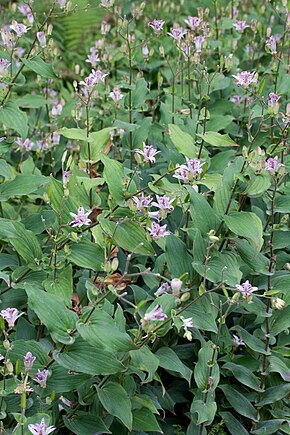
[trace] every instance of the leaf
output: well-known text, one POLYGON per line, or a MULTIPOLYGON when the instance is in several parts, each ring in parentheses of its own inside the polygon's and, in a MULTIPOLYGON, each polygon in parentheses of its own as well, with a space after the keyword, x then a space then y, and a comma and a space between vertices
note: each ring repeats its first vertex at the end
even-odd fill
POLYGON ((174 124, 168 124, 170 138, 173 144, 177 150, 185 156, 189 158, 195 158, 198 156, 199 148, 194 145, 194 138, 189 134, 183 131, 182 131, 180 127, 174 124))
POLYGON ((146 233, 144 229, 138 224, 134 222, 130 221, 126 221, 119 223, 115 223, 111 221, 103 219, 100 219, 100 223, 103 230, 105 234, 109 235, 117 246, 122 248, 127 251, 142 255, 154 255, 154 250, 150 243, 146 238, 146 233))
POLYGON ((215 307, 211 304, 209 299, 205 296, 199 300, 184 311, 184 318, 192 317, 194 322, 194 327, 198 329, 212 332, 217 333, 217 327, 215 319, 217 315, 217 311, 215 307))
POLYGON ((53 79, 57 78, 54 72, 50 63, 46 63, 43 59, 38 56, 32 57, 34 58, 27 60, 29 59, 22 58, 21 61, 27 68, 33 71, 39 75, 43 78, 48 78, 53 79))
POLYGON ((152 411, 147 408, 143 407, 145 408, 137 409, 133 410, 133 429, 134 431, 151 432, 158 432, 163 434, 163 432, 160 427, 155 416, 152 411))
POLYGON ((82 239, 81 242, 70 245, 70 252, 68 258, 70 261, 78 266, 95 271, 100 271, 104 263, 104 249, 98 245, 89 241, 90 240, 82 239))
POLYGON ((273 420, 268 420, 265 422, 261 422, 257 424, 257 429, 252 431, 251 433, 257 435, 266 435, 277 434, 283 422, 285 422, 285 419, 274 419, 276 420, 271 419, 273 420))
POLYGON ((143 109, 141 110, 147 109, 146 102, 146 100, 148 97, 149 90, 148 89, 146 80, 143 78, 141 78, 137 80, 135 89, 132 92, 132 107, 135 109, 143 109))
POLYGON ((223 365, 223 369, 227 369, 231 371, 236 379, 243 385, 245 385, 255 390, 256 391, 260 392, 262 391, 260 387, 261 381, 255 376, 251 370, 241 365, 235 364, 231 362, 227 362, 227 363, 223 365))
POLYGON ((87 435, 94 435, 97 433, 108 434, 112 433, 107 427, 101 419, 101 418, 95 415, 91 415, 86 413, 83 415, 75 415, 71 418, 65 417, 64 415, 63 419, 66 427, 76 435, 84 435, 84 433, 87 435))
POLYGON ((115 382, 108 382, 101 388, 97 387, 97 391, 98 397, 101 403, 108 413, 118 418, 130 431, 132 430, 133 418, 131 408, 131 402, 125 390, 122 386, 115 382))
POLYGON ((267 275, 269 274, 269 259, 261 253, 256 251, 252 244, 246 240, 237 240, 236 242, 237 250, 242 259, 247 265, 252 270, 259 273, 267 275))
POLYGON ((81 385, 91 379, 91 375, 86 374, 82 373, 76 373, 69 371, 63 367, 55 363, 49 367, 52 373, 47 382, 47 386, 45 391, 48 395, 54 392, 54 394, 62 394, 66 392, 70 392, 79 389, 81 385))
POLYGON ((20 134, 22 138, 26 138, 28 133, 28 118, 26 113, 20 110, 16 104, 12 101, 8 101, 4 106, 0 107, 0 123, 2 123, 8 128, 14 130, 20 134))
POLYGON ((197 421, 196 424, 199 425, 203 423, 206 426, 211 424, 215 416, 217 410, 217 406, 216 402, 213 401, 205 403, 201 400, 198 400, 194 399, 191 405, 190 411, 192 415, 193 414, 197 413, 198 415, 197 421))
POLYGON ((185 273, 189 273, 189 277, 192 278, 193 272, 191 264, 192 262, 192 256, 188 253, 187 248, 185 244, 181 239, 174 235, 169 235, 166 239, 165 252, 165 256, 167 263, 168 269, 172 277, 179 277, 185 273))
POLYGON ((245 212, 241 211, 239 212, 231 212, 229 216, 224 216, 224 220, 229 229, 234 233, 241 237, 245 238, 255 245, 256 251, 260 251, 263 245, 263 228, 261 220, 259 219, 257 215, 251 212, 245 212))
POLYGON ((256 422, 258 421, 257 419, 256 410, 249 400, 242 394, 237 390, 229 385, 219 385, 219 387, 223 392, 226 397, 226 398, 235 411, 241 415, 242 415, 256 422))
POLYGON ((87 137, 87 133, 86 129, 74 128, 70 128, 64 127, 60 129, 59 128, 59 133, 63 136, 69 139, 78 140, 89 142, 92 142, 92 139, 87 137))
POLYGON ((72 268, 71 264, 64 269, 57 275, 56 279, 49 278, 44 281, 44 287, 47 292, 53 295, 59 296, 64 301, 67 306, 70 306, 72 297, 73 289, 72 268))
POLYGON ((206 235, 210 230, 214 229, 218 226, 219 220, 215 211, 211 207, 203 195, 194 191, 192 188, 189 190, 190 194, 190 213, 193 223, 193 227, 198 228, 202 235, 206 235))
POLYGON ((223 281, 231 286, 237 285, 235 284, 240 281, 242 277, 242 273, 239 268, 239 262, 240 260, 238 256, 232 253, 220 253, 218 252, 210 258, 206 266, 200 262, 194 262, 192 263, 195 270, 203 277, 206 271, 206 278, 213 283, 217 283, 223 281))
POLYGON ((263 195, 263 193, 269 189, 271 185, 271 177, 268 173, 266 174, 252 174, 248 183, 247 182, 247 187, 245 191, 242 193, 250 197, 258 197, 263 195))
POLYGON ((144 346, 139 349, 130 351, 131 364, 139 369, 148 373, 147 377, 142 383, 152 382, 155 373, 159 365, 159 360, 156 355, 155 356, 147 346, 144 346))
POLYGON ((263 394, 262 395, 262 399, 258 404, 259 408, 269 404, 274 403, 282 399, 289 394, 290 390, 290 384, 280 384, 282 385, 278 385, 271 387, 267 388, 263 394))
POLYGON ((279 373, 283 380, 287 382, 290 382, 290 370, 286 364, 282 359, 272 355, 269 358, 269 372, 272 373, 279 373))
POLYGON ((248 347, 256 352, 261 353, 265 355, 270 355, 270 352, 265 350, 265 345, 263 341, 251 334, 240 326, 238 325, 237 325, 232 328, 233 329, 237 331, 238 331, 240 336, 245 343, 248 347))
POLYGON ((231 435, 238 435, 236 434, 243 435, 249 435, 248 431, 244 428, 240 422, 229 412, 219 412, 220 416, 221 416, 225 423, 227 428, 229 431, 231 435))
POLYGON ((19 196, 28 195, 37 191, 39 187, 43 185, 49 181, 49 178, 41 175, 18 175, 12 180, 6 181, 0 185, 0 201, 7 201, 12 197, 19 196))
POLYGON ((179 373, 183 378, 187 380, 187 381, 190 386, 190 382, 192 374, 192 370, 185 365, 179 358, 175 352, 171 349, 167 347, 161 347, 156 353, 156 355, 159 360, 159 366, 167 370, 179 373))
POLYGON ((49 331, 53 340, 66 344, 72 344, 74 341, 74 337, 70 333, 74 330, 78 319, 77 314, 66 307, 64 301, 58 296, 49 294, 43 291, 39 291, 34 289, 26 284, 25 289, 28 296, 28 305, 36 314, 49 331))
POLYGON ((237 147, 239 145, 234 141, 232 140, 228 134, 221 134, 217 132, 211 131, 210 131, 203 134, 197 134, 197 136, 201 138, 207 143, 212 146, 217 147, 226 147, 233 146, 237 147))
MULTIPOLYGON (((101 159, 101 154, 105 151, 107 143, 110 141, 110 134, 114 128, 112 127, 108 127, 96 132, 91 132, 89 135, 91 156, 90 161, 97 162, 101 159)), ((88 146, 83 144, 82 143, 81 150, 81 159, 85 160, 89 160, 88 150, 88 146)))
POLYGON ((210 373, 213 378, 213 383, 211 386, 211 390, 214 391, 219 383, 220 375, 219 371, 219 367, 217 363, 217 352, 213 353, 213 348, 214 344, 212 342, 208 342, 199 350, 198 355, 198 360, 195 367, 194 372, 194 378, 197 385, 199 389, 203 392, 207 391, 208 385, 208 380, 210 373), (212 359, 214 354, 214 360, 212 359))
POLYGON ((69 370, 89 374, 93 376, 98 375, 109 375, 121 372, 126 368, 119 362, 114 354, 106 351, 101 347, 91 346, 79 337, 72 345, 68 347, 67 351, 62 352, 54 351, 54 357, 57 363, 69 370))
POLYGON ((19 107, 35 109, 35 108, 39 108, 52 103, 52 100, 48 99, 47 99, 41 95, 36 95, 29 94, 18 97, 13 102, 19 107))
POLYGON ((271 336, 275 336, 279 334, 284 331, 288 330, 290 327, 290 306, 288 305, 287 307, 282 310, 278 310, 274 311, 270 320, 270 324, 271 336))
POLYGON ((104 165, 104 169, 103 176, 105 180, 108 185, 109 191, 117 205, 121 206, 125 205, 124 194, 122 180, 124 176, 124 172, 123 165, 119 162, 111 159, 104 154, 101 156, 101 160, 104 165))

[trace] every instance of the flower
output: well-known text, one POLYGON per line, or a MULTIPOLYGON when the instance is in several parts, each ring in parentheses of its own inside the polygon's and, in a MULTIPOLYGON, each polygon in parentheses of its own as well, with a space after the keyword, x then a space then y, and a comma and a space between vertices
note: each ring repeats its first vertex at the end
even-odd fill
POLYGON ((56 131, 52 133, 52 144, 54 145, 58 145, 60 141, 60 134, 56 131))
POLYGON ((153 294, 157 297, 163 294, 164 294, 168 293, 170 289, 170 285, 166 282, 162 284, 157 290, 157 291, 153 294))
POLYGON ((152 196, 144 196, 144 195, 143 191, 142 193, 139 197, 135 196, 132 196, 132 199, 135 203, 138 211, 142 211, 144 210, 150 206, 150 202, 154 199, 153 198, 152 196))
POLYGON ((271 92, 270 94, 269 92, 268 99, 268 106, 272 108, 276 105, 280 98, 281 97, 276 94, 277 93, 271 92))
POLYGON ((54 431, 57 428, 54 426, 46 426, 46 424, 44 419, 43 417, 40 424, 29 424, 28 426, 28 430, 34 435, 47 435, 54 431))
POLYGON ((86 60, 87 63, 90 63, 94 69, 99 61, 100 63, 100 59, 99 56, 95 47, 91 47, 93 48, 90 48, 90 54, 89 54, 87 59, 86 60))
POLYGON ((194 327, 194 324, 192 318, 193 317, 187 318, 186 319, 181 316, 182 317, 180 317, 183 323, 183 327, 185 328, 189 328, 194 327))
POLYGON ((24 314, 25 313, 19 313, 18 309, 14 308, 8 308, 6 309, 1 311, 0 316, 1 314, 2 318, 6 320, 8 324, 9 328, 15 327, 14 326, 16 321, 20 316, 24 314))
POLYGON ((162 226, 161 226, 157 223, 153 221, 151 224, 151 228, 148 228, 149 232, 150 230, 150 235, 152 236, 154 240, 156 240, 170 234, 170 232, 166 230, 167 226, 166 224, 162 226))
POLYGON ((14 46, 15 42, 15 38, 12 32, 10 32, 10 30, 6 28, 5 28, 1 30, 1 37, 3 45, 7 47, 7 48, 11 48, 14 46))
POLYGON ((171 285, 170 283, 172 290, 173 294, 179 294, 181 288, 183 283, 182 282, 181 280, 177 278, 173 278, 171 281, 171 285))
POLYGON ((90 91, 99 83, 102 82, 104 82, 105 78, 108 74, 104 74, 101 70, 94 71, 96 70, 92 70, 91 74, 78 84, 82 85, 90 91))
POLYGON ((149 312, 145 314, 144 319, 144 321, 153 321, 155 320, 162 321, 167 319, 167 315, 164 313, 160 304, 158 304, 149 312))
POLYGON ((243 340, 239 337, 237 335, 233 334, 233 336, 235 347, 241 346, 245 346, 245 344, 243 340))
POLYGON ((62 113, 62 111, 63 107, 61 103, 58 103, 52 106, 51 115, 54 117, 60 116, 62 113))
POLYGON ((284 165, 278 161, 278 156, 273 157, 275 158, 268 158, 265 163, 265 170, 269 172, 271 174, 269 175, 274 175, 278 171, 280 167, 284 167, 284 165))
POLYGON ((30 151, 32 149, 33 143, 29 138, 28 140, 28 138, 23 141, 24 140, 20 137, 18 137, 16 141, 20 149, 25 149, 26 151, 30 151))
POLYGON ((123 94, 120 92, 119 88, 114 88, 113 91, 110 92, 109 95, 115 103, 116 103, 123 98, 123 94))
POLYGON ((142 45, 142 52, 144 59, 147 59, 149 55, 149 51, 148 47, 146 43, 145 43, 143 44, 142 45))
POLYGON ((27 352, 27 353, 24 358, 24 362, 25 370, 26 372, 30 371, 32 367, 34 362, 36 359, 37 358, 33 356, 31 352, 27 352))
POLYGON ((41 32, 37 32, 37 38, 39 42, 40 47, 43 48, 46 46, 46 33, 42 31, 41 32))
POLYGON ((188 26, 192 30, 196 30, 200 25, 203 21, 201 18, 194 16, 188 16, 188 19, 184 19, 184 21, 188 26))
POLYGON ((238 289, 236 290, 240 291, 242 294, 244 299, 245 299, 250 296, 252 296, 252 294, 253 292, 258 290, 258 287, 253 287, 248 280, 247 281, 239 285, 234 286, 238 289))
POLYGON ((266 41, 266 46, 265 44, 266 51, 270 52, 272 54, 276 54, 277 52, 277 40, 276 36, 272 35, 274 36, 270 36, 266 41))
POLYGON ((45 369, 43 370, 38 370, 35 378, 33 378, 34 381, 38 383, 39 383, 41 388, 46 388, 46 383, 49 372, 49 371, 45 369))
POLYGON ((100 6, 105 7, 109 7, 113 6, 114 2, 114 0, 101 0, 100 6))
POLYGON ((21 23, 19 23, 15 20, 13 20, 12 23, 12 25, 10 25, 10 29, 16 32, 17 37, 20 37, 28 31, 29 29, 28 27, 21 23))
POLYGON ((63 186, 65 190, 67 187, 67 185, 70 179, 71 173, 70 171, 64 170, 63 170, 62 174, 63 182, 63 186))
POLYGON ((170 36, 179 43, 181 42, 181 41, 187 33, 188 31, 182 27, 173 27, 171 30, 171 32, 168 32, 169 37, 170 36))
POLYGON ((233 23, 233 27, 240 33, 243 33, 245 29, 251 27, 245 23, 247 22, 243 20, 240 20, 233 23))
POLYGON ((168 212, 175 210, 171 203, 175 200, 174 199, 170 200, 170 199, 167 195, 162 196, 156 195, 157 201, 158 202, 152 202, 152 204, 151 205, 156 207, 160 209, 156 212, 150 212, 148 213, 149 217, 154 218, 158 218, 156 219, 160 220, 166 217, 168 212))
POLYGON ((79 213, 75 214, 71 212, 70 211, 70 215, 75 219, 69 223, 69 226, 74 227, 80 227, 84 225, 90 225, 92 221, 87 217, 90 215, 91 211, 89 209, 89 211, 85 213, 84 210, 83 206, 81 206, 78 208, 78 212, 79 213))
POLYGON ((202 45, 205 40, 205 37, 200 35, 201 36, 197 36, 193 38, 194 44, 195 44, 196 52, 199 53, 202 51, 202 45))
POLYGON ((195 178, 199 178, 199 176, 202 172, 203 171, 202 166, 206 163, 201 163, 199 159, 198 158, 192 159, 188 159, 186 156, 187 166, 189 171, 191 175, 195 178))
POLYGON ((65 8, 66 4, 66 0, 57 0, 58 3, 60 8, 63 8, 61 9, 65 8))
POLYGON ((230 100, 232 102, 236 105, 240 105, 243 101, 243 96, 239 95, 235 95, 231 97, 230 100))
POLYGON ((3 58, 0 58, 0 77, 4 76, 3 75, 3 73, 7 72, 8 68, 11 64, 12 63, 3 58))
POLYGON ((238 87, 242 87, 247 90, 252 83, 257 83, 257 74, 254 72, 243 71, 240 73, 238 73, 235 75, 232 76, 236 79, 236 84, 238 87))
POLYGON ((153 21, 148 23, 150 27, 152 27, 155 33, 158 33, 162 31, 163 30, 163 26, 165 22, 166 21, 162 20, 154 19, 153 21))
POLYGON ((161 152, 156 149, 152 146, 154 145, 144 145, 143 147, 143 151, 140 149, 135 149, 134 152, 136 152, 138 154, 143 155, 144 159, 144 163, 145 162, 155 163, 156 160, 154 156, 161 152))
POLYGON ((186 41, 182 43, 181 48, 182 53, 186 61, 187 60, 188 60, 191 55, 191 45, 189 41, 186 41))

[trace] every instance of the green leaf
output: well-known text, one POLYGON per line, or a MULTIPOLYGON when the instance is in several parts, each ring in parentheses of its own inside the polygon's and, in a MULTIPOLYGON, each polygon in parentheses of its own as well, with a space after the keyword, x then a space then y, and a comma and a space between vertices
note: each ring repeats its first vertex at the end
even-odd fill
POLYGON ((36 314, 49 331, 53 340, 66 344, 72 344, 75 338, 70 333, 74 330, 78 319, 77 314, 66 307, 63 299, 58 296, 49 294, 43 291, 39 291, 26 284, 25 289, 28 296, 28 305, 36 314))
POLYGON ((290 384, 280 384, 282 385, 278 385, 271 387, 267 388, 263 394, 262 395, 262 399, 258 404, 259 408, 269 404, 274 403, 282 399, 289 394, 290 390, 290 384))
POLYGON ((14 102, 18 107, 29 108, 34 109, 39 108, 52 103, 52 100, 48 99, 47 99, 41 95, 36 95, 29 94, 18 97, 14 100, 14 102))
POLYGON ((148 346, 144 346, 139 349, 130 351, 131 364, 139 369, 143 371, 146 371, 148 374, 147 378, 142 382, 144 383, 151 382, 153 379, 155 373, 159 365, 159 360, 151 351, 148 346))
POLYGON ((62 394, 66 392, 70 392, 79 389, 81 385, 91 379, 91 375, 86 374, 82 373, 74 373, 69 371, 63 367, 55 363, 50 367, 52 374, 48 379, 47 383, 47 387, 45 391, 48 395, 53 392, 57 394, 62 394))
POLYGON ((111 159, 104 154, 101 156, 101 160, 104 165, 104 169, 103 176, 105 180, 108 185, 109 191, 117 205, 121 206, 125 205, 124 194, 122 180, 124 176, 124 171, 123 166, 120 162, 111 159))
POLYGON ((56 279, 49 278, 44 281, 44 287, 47 292, 53 295, 59 296, 64 301, 67 306, 70 306, 73 292, 72 266, 70 264, 58 274, 56 279))
POLYGON ((199 300, 184 311, 184 318, 193 317, 194 327, 203 331, 208 331, 212 332, 217 333, 217 326, 215 320, 217 316, 217 311, 215 307, 211 304, 210 299, 206 296, 205 296, 199 300))
POLYGON ((253 243, 257 251, 260 251, 263 245, 263 228, 261 220, 259 219, 257 215, 251 212, 245 212, 241 211, 239 212, 231 212, 229 216, 224 216, 224 220, 226 224, 231 231, 239 236, 248 240, 253 243))
POLYGON ((166 239, 165 252, 165 256, 167 263, 168 269, 170 272, 172 277, 179 277, 185 273, 189 273, 189 277, 192 278, 193 272, 191 265, 192 261, 192 257, 188 252, 185 243, 178 237, 173 235, 169 235, 166 239))
POLYGON ((190 193, 190 213, 193 223, 193 227, 198 228, 202 235, 206 235, 210 230, 214 229, 218 226, 219 220, 215 211, 211 207, 203 195, 194 191, 191 187, 189 191, 190 193))
POLYGON ((198 425, 204 423, 205 426, 210 425, 214 419, 217 409, 217 405, 215 401, 205 403, 201 400, 198 400, 194 399, 191 405, 190 411, 192 415, 193 414, 197 413, 198 417, 196 423, 198 425))
POLYGON ((213 377, 213 383, 211 386, 211 390, 214 391, 219 384, 220 376, 219 367, 217 363, 217 352, 213 353, 213 348, 214 344, 212 342, 208 342, 199 350, 198 355, 198 360, 195 367, 194 372, 194 378, 197 385, 200 390, 204 392, 207 391, 208 385, 208 379, 210 375, 213 377), (214 354, 214 360, 212 359, 214 354))
POLYGON ((29 69, 33 71, 39 75, 43 78, 48 78, 55 79, 56 77, 55 73, 54 72, 50 63, 46 63, 43 59, 38 56, 36 56, 31 59, 27 59, 23 58, 21 60, 24 65, 29 69))
POLYGON ((249 435, 248 431, 244 428, 240 422, 229 412, 219 412, 220 416, 221 416, 225 423, 227 428, 229 431, 231 435, 238 435, 236 434, 243 435, 249 435))
POLYGON ((104 263, 104 249, 98 245, 85 239, 84 238, 81 242, 70 245, 70 252, 68 258, 70 261, 78 266, 95 271, 100 271, 104 263))
POLYGON ((282 359, 272 355, 269 358, 269 372, 272 373, 279 373, 283 380, 287 382, 290 382, 290 370, 286 364, 282 359))
POLYGON ((122 248, 130 252, 134 252, 135 254, 146 255, 154 255, 154 250, 150 243, 146 239, 146 233, 144 229, 138 224, 134 222, 130 221, 126 221, 119 223, 115 223, 111 221, 103 219, 100 219, 100 223, 103 230, 105 234, 109 235, 117 246, 122 248))
POLYGON ((0 107, 0 123, 2 123, 8 128, 14 130, 20 134, 24 138, 26 138, 28 133, 28 118, 26 113, 20 110, 16 104, 12 101, 8 101, 4 106, 0 107))
POLYGON ((101 418, 95 415, 91 415, 87 413, 83 415, 75 415, 71 418, 65 417, 64 415, 63 419, 66 427, 76 435, 94 435, 97 433, 108 434, 112 433, 107 427, 101 419, 101 418))
POLYGON ((198 156, 199 148, 194 145, 194 138, 189 134, 183 131, 182 131, 180 127, 174 124, 169 124, 168 126, 169 130, 170 138, 173 144, 177 150, 185 156, 189 158, 195 158, 198 156))
POLYGON ((258 197, 263 195, 265 191, 266 191, 270 188, 271 184, 271 177, 268 173, 266 174, 252 174, 248 183, 247 182, 247 187, 245 191, 242 193, 250 197, 258 197))
POLYGON ((231 286, 237 285, 235 284, 240 281, 242 277, 242 273, 239 268, 239 262, 240 260, 238 256, 232 253, 222 253, 217 252, 214 256, 214 253, 209 260, 206 266, 200 262, 194 262, 192 263, 195 270, 203 277, 206 271, 206 278, 213 283, 217 283, 223 281, 231 286))
POLYGON ((232 140, 228 134, 221 134, 213 131, 209 131, 204 134, 198 134, 197 136, 201 138, 207 143, 212 146, 217 147, 226 147, 233 146, 237 147, 239 145, 234 141, 232 140))
POLYGON ((236 242, 237 250, 242 259, 250 269, 256 272, 267 275, 269 274, 269 259, 261 253, 256 251, 252 244, 246 240, 237 240, 236 242))
POLYGON ((258 423, 257 428, 257 429, 252 431, 251 433, 257 435, 266 435, 277 434, 283 422, 285 422, 285 419, 276 419, 272 420, 268 420, 263 422, 258 423))
POLYGON ((158 432, 163 434, 163 432, 160 427, 155 416, 152 411, 147 408, 144 407, 144 408, 133 410, 133 429, 134 431, 149 432, 158 432))
POLYGON ((223 369, 227 369, 231 371, 236 379, 243 385, 245 385, 251 388, 256 391, 260 392, 262 391, 260 387, 261 381, 255 376, 251 370, 241 365, 235 364, 231 362, 226 362, 228 363, 224 364, 223 369))
MULTIPOLYGON (((99 131, 90 133, 89 137, 91 141, 90 147, 91 153, 91 161, 96 162, 100 161, 101 156, 101 152, 102 154, 105 150, 107 144, 110 140, 110 132, 115 129, 112 127, 108 127, 99 131)), ((88 147, 84 145, 82 145, 81 150, 81 157, 84 161, 89 159, 88 152, 88 147)))
POLYGON ((223 392, 226 397, 226 398, 235 411, 241 415, 246 417, 249 418, 254 421, 258 421, 257 419, 257 415, 256 410, 255 408, 247 398, 236 389, 232 387, 229 385, 219 385, 219 387, 223 392))
POLYGON ((179 373, 183 378, 187 380, 187 381, 190 386, 190 382, 192 374, 192 370, 189 368, 182 362, 174 351, 168 347, 161 347, 156 353, 157 358, 158 356, 159 362, 159 366, 167 370, 179 373))
POLYGON ((93 376, 98 375, 109 375, 121 372, 126 368, 119 362, 114 354, 106 351, 101 347, 91 346, 79 337, 72 345, 68 347, 67 351, 61 353, 57 351, 54 352, 54 357, 56 362, 67 369, 72 371, 90 374, 93 376))
POLYGON ((278 310, 274 311, 270 320, 270 326, 271 336, 275 336, 279 334, 284 331, 288 330, 290 327, 290 306, 288 305, 287 307, 282 310, 278 310))
POLYGON ((43 185, 49 181, 49 178, 41 175, 17 175, 15 179, 7 181, 0 185, 0 201, 7 201, 12 197, 19 196, 28 195, 37 191, 39 187, 43 185))
POLYGON ((146 100, 148 97, 149 90, 148 89, 146 80, 143 78, 141 78, 137 80, 135 89, 132 92, 132 107, 135 109, 143 109, 141 110, 147 109, 146 102, 146 100))
POLYGON ((132 429, 133 418, 131 408, 131 402, 125 390, 122 386, 115 382, 108 382, 101 388, 97 388, 97 392, 99 400, 108 413, 116 417, 131 431, 132 429))
POLYGON ((261 353, 265 355, 270 355, 270 352, 265 350, 265 345, 263 341, 251 334, 240 326, 238 325, 237 325, 232 328, 233 329, 237 331, 238 331, 240 336, 245 343, 248 347, 256 352, 261 353))
POLYGON ((60 129, 59 128, 59 133, 63 136, 69 139, 78 140, 89 142, 92 142, 92 139, 87 137, 87 133, 86 129, 74 128, 70 128, 64 127, 60 129))

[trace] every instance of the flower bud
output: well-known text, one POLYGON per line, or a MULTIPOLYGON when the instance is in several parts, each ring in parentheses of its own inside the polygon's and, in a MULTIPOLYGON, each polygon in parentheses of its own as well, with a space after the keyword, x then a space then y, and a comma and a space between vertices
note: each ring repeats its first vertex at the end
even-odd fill
POLYGON ((180 279, 176 278, 175 278, 173 279, 172 279, 171 283, 172 293, 173 295, 178 296, 179 293, 182 286, 182 281, 180 279))
POLYGON ((189 300, 190 296, 190 293, 188 292, 186 292, 182 294, 181 299, 180 297, 181 302, 187 302, 185 301, 189 300))
POLYGON ((283 310, 285 308, 286 302, 280 298, 271 298, 271 301, 273 309, 283 310))
POLYGON ((6 367, 9 374, 13 374, 13 365, 9 359, 6 363, 6 367))
POLYGON ((10 343, 8 339, 5 339, 3 342, 3 346, 5 350, 8 350, 10 347, 10 343))

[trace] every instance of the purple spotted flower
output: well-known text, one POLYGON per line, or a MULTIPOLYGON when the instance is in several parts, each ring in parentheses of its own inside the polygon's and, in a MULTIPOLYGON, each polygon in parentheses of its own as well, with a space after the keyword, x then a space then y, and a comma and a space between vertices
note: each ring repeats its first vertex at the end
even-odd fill
POLYGON ((162 321, 167 319, 167 315, 163 312, 162 307, 160 304, 158 304, 149 312, 145 314, 144 319, 144 321, 162 321))
POLYGON ((242 33, 246 30, 244 29, 251 27, 245 23, 247 22, 243 20, 240 20, 233 23, 233 27, 240 33, 242 33))
POLYGON ((256 83, 257 83, 257 74, 254 72, 243 71, 240 73, 238 73, 235 75, 232 76, 236 79, 236 85, 245 89, 248 89, 251 84, 256 83))
POLYGON ((202 49, 202 45, 205 40, 205 37, 201 35, 194 37, 193 40, 195 45, 196 51, 197 53, 201 53, 202 49))
POLYGON ((157 297, 163 294, 167 294, 169 292, 170 288, 170 287, 169 283, 165 282, 156 290, 157 291, 153 294, 157 297))
POLYGON ((43 369, 45 370, 38 370, 36 374, 36 377, 32 379, 39 384, 42 389, 46 388, 46 383, 49 372, 47 369, 43 369))
POLYGON ((70 179, 71 173, 71 172, 67 170, 63 170, 62 174, 63 184, 64 189, 66 189, 70 179))
POLYGON ((105 78, 108 74, 103 73, 101 70, 96 70, 98 71, 92 70, 91 74, 78 84, 85 86, 84 87, 89 91, 91 91, 98 83, 106 81, 105 80, 105 78))
POLYGON ((272 92, 270 94, 269 92, 268 99, 268 106, 272 108, 274 108, 278 101, 279 101, 280 97, 276 93, 272 92))
POLYGON ((265 43, 266 50, 272 54, 276 54, 277 52, 277 38, 273 35, 266 40, 266 45, 265 43))
POLYGON ((233 335, 233 339, 235 347, 244 346, 245 346, 245 344, 243 340, 238 336, 234 334, 233 335))
POLYGON ((150 207, 150 204, 153 199, 153 197, 151 196, 144 196, 144 195, 143 191, 142 194, 139 196, 132 196, 132 200, 135 202, 137 210, 139 211, 143 211, 149 207, 150 207))
POLYGON ((187 30, 182 27, 173 27, 171 30, 171 32, 168 32, 169 37, 170 36, 180 44, 181 41, 187 33, 187 30))
POLYGON ((184 19, 184 21, 191 30, 197 30, 199 26, 200 26, 203 21, 201 18, 194 16, 188 16, 188 19, 184 19))
POLYGON ((9 329, 10 328, 14 327, 16 321, 20 316, 24 314, 25 313, 19 313, 18 309, 16 308, 6 308, 8 309, 1 310, 0 314, 2 318, 6 320, 8 324, 9 329))
POLYGON ((40 47, 42 48, 46 47, 46 33, 42 31, 41 32, 37 32, 37 38, 39 42, 40 47))
POLYGON ((28 430, 34 435, 48 435, 56 429, 56 427, 54 426, 47 426, 43 417, 40 424, 29 424, 28 426, 28 430))
POLYGON ((84 225, 90 225, 92 221, 88 218, 89 214, 90 216, 91 210, 85 213, 83 206, 81 206, 78 208, 78 212, 77 214, 70 212, 70 214, 74 219, 69 224, 69 226, 74 227, 80 227, 84 225))
POLYGON ((3 58, 0 58, 0 77, 1 77, 7 72, 9 67, 11 64, 12 63, 3 58))
POLYGON ((142 155, 144 158, 144 162, 146 163, 150 162, 151 163, 155 163, 156 160, 155 157, 161 151, 156 151, 158 150, 154 148, 153 145, 144 145, 143 148, 143 150, 139 149, 134 149, 135 153, 142 155))
POLYGON ((174 210, 174 206, 173 208, 172 203, 175 199, 170 200, 169 196, 164 195, 162 196, 156 195, 157 202, 152 202, 151 206, 154 206, 159 209, 158 211, 154 212, 149 212, 148 215, 151 218, 155 218, 159 221, 160 221, 166 217, 168 213, 174 210))
POLYGON ((269 172, 271 176, 278 172, 279 168, 284 167, 285 166, 281 163, 279 163, 278 155, 273 158, 268 158, 265 163, 265 170, 269 172))
POLYGON ((93 68, 96 68, 97 63, 101 61, 100 60, 99 56, 95 47, 91 47, 93 48, 90 48, 90 55, 89 53, 87 60, 86 58, 86 62, 91 64, 93 68))
POLYGON ((167 226, 166 224, 162 226, 157 223, 153 221, 152 220, 151 226, 152 227, 147 229, 150 231, 150 234, 154 240, 158 240, 160 238, 170 235, 170 232, 166 230, 167 226))
POLYGON ((36 359, 37 358, 33 356, 31 352, 27 352, 27 353, 24 358, 24 364, 25 370, 26 372, 30 371, 32 367, 34 362, 36 359))
POLYGON ((165 22, 166 21, 162 20, 155 19, 151 22, 149 22, 149 26, 153 29, 155 33, 159 33, 163 30, 163 26, 165 22))
POLYGON ((123 98, 123 94, 121 92, 119 88, 114 88, 109 94, 109 95, 115 103, 116 103, 122 99, 123 98))
POLYGON ((19 23, 15 20, 13 20, 11 26, 10 24, 10 29, 12 30, 16 33, 17 37, 20 37, 26 33, 29 29, 28 27, 21 23, 19 23))
POLYGON ((252 293, 258 290, 258 287, 253 287, 251 283, 248 280, 243 283, 238 285, 236 285, 237 290, 242 293, 243 298, 245 299, 252 295, 252 293))
POLYGON ((239 95, 235 95, 231 97, 230 100, 230 101, 234 103, 234 104, 240 106, 244 99, 243 96, 239 95))

